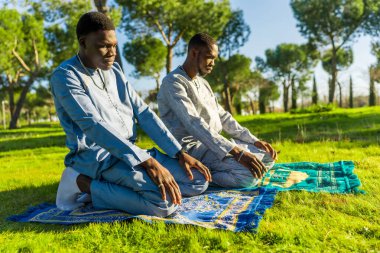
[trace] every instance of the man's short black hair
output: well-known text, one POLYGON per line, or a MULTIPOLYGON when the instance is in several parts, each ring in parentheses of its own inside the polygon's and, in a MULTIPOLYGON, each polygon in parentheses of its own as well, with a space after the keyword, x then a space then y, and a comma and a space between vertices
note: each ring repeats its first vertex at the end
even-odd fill
POLYGON ((193 36, 190 40, 188 46, 188 51, 192 48, 196 48, 205 47, 209 49, 212 49, 212 46, 216 44, 216 40, 213 39, 209 34, 205 33, 201 32, 203 33, 198 33, 193 36))
POLYGON ((115 30, 114 24, 112 22, 106 15, 100 12, 89 12, 84 14, 80 17, 80 18, 77 24, 76 31, 77 36, 78 40, 81 36, 84 36, 92 32, 95 32, 99 30, 115 30))

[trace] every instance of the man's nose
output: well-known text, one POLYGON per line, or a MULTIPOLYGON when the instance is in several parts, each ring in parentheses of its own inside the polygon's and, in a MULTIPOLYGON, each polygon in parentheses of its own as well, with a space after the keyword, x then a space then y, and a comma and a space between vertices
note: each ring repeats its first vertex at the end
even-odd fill
POLYGON ((113 46, 107 49, 109 50, 107 52, 108 56, 113 57, 111 56, 116 56, 117 54, 117 46, 113 46))

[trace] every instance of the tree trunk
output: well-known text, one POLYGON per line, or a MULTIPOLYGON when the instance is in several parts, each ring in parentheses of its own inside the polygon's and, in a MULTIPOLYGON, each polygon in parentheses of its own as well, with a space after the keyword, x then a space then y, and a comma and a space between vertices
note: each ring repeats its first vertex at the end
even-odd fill
POLYGON ((155 78, 156 84, 156 91, 158 95, 160 84, 160 82, 159 77, 157 77, 155 78))
POLYGON ((253 101, 250 97, 250 105, 253 116, 255 113, 255 106, 253 101))
POLYGON ((9 129, 16 129, 17 127, 17 123, 20 116, 21 111, 26 99, 26 97, 29 91, 30 87, 33 82, 31 79, 23 88, 20 95, 19 99, 18 99, 16 107, 14 111, 11 115, 11 120, 9 125, 9 129))
POLYGON ((369 96, 369 106, 375 106, 376 104, 376 95, 375 86, 375 82, 372 76, 370 74, 370 79, 369 96))
POLYGON ((335 92, 336 84, 337 73, 336 62, 336 51, 334 48, 332 51, 332 56, 331 77, 331 81, 329 89, 329 103, 333 103, 334 101, 335 92))
POLYGON ((259 100, 259 108, 260 114, 265 114, 266 112, 266 106, 265 101, 261 100, 259 100))
POLYGON ((284 112, 288 112, 288 107, 289 91, 290 85, 286 85, 286 81, 284 81, 283 84, 283 102, 284 112))
POLYGON ((293 109, 297 109, 297 89, 296 89, 294 77, 291 80, 291 92, 292 90, 291 99, 291 103, 292 101, 291 108, 293 109))
POLYGON ((353 86, 352 77, 350 77, 350 81, 349 94, 349 107, 352 108, 354 107, 353 94, 353 86))
POLYGON ((226 110, 232 114, 232 103, 231 98, 230 89, 228 81, 225 80, 224 83, 224 88, 225 100, 225 104, 226 110))
POLYGON ((166 68, 167 74, 169 74, 171 72, 172 66, 173 50, 173 46, 171 45, 167 45, 167 51, 166 68))
POLYGON ((9 105, 10 113, 13 114, 15 105, 14 104, 14 86, 13 82, 9 82, 8 94, 9 98, 8 97, 9 101, 9 105))
POLYGON ((339 90, 339 107, 343 108, 341 107, 343 107, 342 100, 342 87, 340 82, 335 82, 338 84, 339 90))
POLYGON ((318 102, 318 96, 317 85, 316 80, 314 75, 313 81, 313 85, 312 98, 312 104, 317 104, 318 102))

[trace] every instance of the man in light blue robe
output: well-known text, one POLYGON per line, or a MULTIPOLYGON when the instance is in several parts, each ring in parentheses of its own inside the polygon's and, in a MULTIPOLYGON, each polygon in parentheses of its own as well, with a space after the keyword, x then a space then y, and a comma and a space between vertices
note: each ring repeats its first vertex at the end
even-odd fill
POLYGON ((77 25, 77 35, 80 49, 77 55, 64 62, 53 72, 50 81, 57 113, 66 135, 66 145, 70 150, 65 159, 66 168, 63 173, 58 189, 56 202, 59 209, 72 210, 81 206, 86 200, 90 200, 96 208, 122 210, 132 214, 143 214, 161 216, 166 216, 175 211, 183 196, 191 196, 200 194, 206 189, 211 178, 210 172, 203 164, 183 151, 180 145, 157 116, 149 108, 138 95, 125 78, 120 67, 115 61, 117 41, 113 24, 105 15, 98 12, 89 12, 82 16, 77 25), (136 146, 136 123, 153 139, 167 155, 162 154, 156 149, 144 150, 136 146))

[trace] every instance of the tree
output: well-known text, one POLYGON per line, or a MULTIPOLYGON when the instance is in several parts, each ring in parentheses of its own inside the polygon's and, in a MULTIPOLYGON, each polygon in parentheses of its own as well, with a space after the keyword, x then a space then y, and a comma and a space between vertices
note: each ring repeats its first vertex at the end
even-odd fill
POLYGON ((0 35, 2 39, 0 43, 3 49, 11 47, 10 50, 3 50, 0 54, 0 67, 3 71, 0 75, 0 84, 7 90, 12 117, 11 116, 10 128, 15 128, 23 106, 29 92, 33 85, 38 81, 46 80, 49 73, 63 61, 73 56, 78 51, 78 46, 75 29, 79 16, 91 9, 91 2, 88 0, 66 1, 62 2, 50 0, 41 1, 36 0, 18 1, 18 10, 4 9, 1 10, 0 21, 0 35), (19 94, 17 101, 15 101, 15 93, 19 94))
POLYGON ((217 90, 222 90, 226 110, 232 113, 234 112, 232 102, 235 96, 242 93, 246 92, 249 88, 248 81, 251 76, 251 72, 250 67, 251 63, 251 59, 243 55, 239 54, 235 54, 228 59, 221 58, 217 61, 211 74, 206 77, 207 80, 209 80, 210 85, 217 90))
POLYGON ((304 98, 308 96, 310 96, 310 92, 308 86, 307 88, 306 83, 309 79, 309 76, 303 76, 303 78, 300 78, 298 82, 297 92, 301 95, 301 108, 304 108, 304 98))
POLYGON ((369 94, 369 106, 375 106, 376 104, 376 93, 375 80, 374 76, 376 72, 376 69, 373 67, 371 67, 370 70, 370 77, 369 94))
POLYGON ((294 78, 292 78, 291 83, 291 109, 296 109, 297 107, 297 100, 298 94, 296 93, 298 93, 294 78))
POLYGON ((379 64, 375 64, 371 66, 370 65, 369 72, 370 79, 369 90, 369 106, 375 106, 376 104, 376 82, 380 82, 380 66, 379 64))
POLYGON ((221 35, 218 39, 219 52, 220 56, 230 58, 233 53, 235 52, 247 42, 251 33, 249 25, 245 23, 242 10, 233 11, 231 17, 225 26, 221 35))
POLYGON ((350 76, 350 80, 349 91, 349 107, 352 108, 354 107, 354 103, 353 92, 353 85, 352 76, 350 76))
POLYGON ((269 106, 271 101, 276 101, 280 96, 280 94, 278 90, 278 87, 275 82, 268 80, 263 79, 259 89, 259 106, 260 114, 265 114, 266 112, 266 107, 269 106))
POLYGON ((324 70, 330 74, 332 78, 331 77, 330 88, 331 88, 333 84, 332 69, 334 69, 335 73, 336 76, 335 81, 338 85, 339 89, 339 106, 342 107, 342 87, 341 83, 337 80, 337 76, 338 72, 351 65, 353 61, 353 53, 351 48, 340 48, 335 54, 335 56, 333 56, 333 50, 331 49, 326 51, 322 57, 322 66, 324 70), (332 66, 334 63, 335 67, 333 68, 332 66), (335 57, 335 59, 332 58, 335 57))
POLYGON ((168 74, 172 68, 173 50, 182 39, 187 40, 196 33, 200 31, 208 32, 212 36, 217 38, 222 34, 223 28, 226 24, 231 16, 230 5, 228 0, 213 1, 197 0, 169 0, 165 1, 155 0, 116 0, 123 8, 123 27, 130 40, 146 35, 159 36, 165 45, 167 50, 166 57, 166 70, 168 74))
POLYGON ((156 82, 156 93, 158 92, 160 81, 160 71, 164 68, 165 64, 166 47, 164 45, 161 40, 150 35, 143 37, 139 37, 130 42, 127 42, 124 46, 123 52, 125 57, 127 61, 135 67, 134 73, 135 77, 145 76, 154 78, 156 82))
POLYGON ((318 58, 318 54, 314 48, 312 44, 301 45, 284 43, 277 46, 274 50, 268 48, 265 52, 266 60, 257 57, 256 62, 259 67, 266 71, 271 70, 274 76, 274 79, 279 81, 282 83, 283 91, 283 101, 284 111, 288 112, 289 89, 296 79, 304 78, 303 76, 308 73, 315 64, 318 58))
POLYGON ((331 74, 331 83, 329 89, 329 103, 334 102, 335 89, 337 82, 337 54, 343 47, 357 36, 363 33, 367 23, 376 9, 377 4, 377 0, 326 0, 322 1, 318 0, 291 0, 291 5, 294 15, 298 21, 297 27, 303 36, 323 47, 328 45, 331 49, 331 61, 329 73, 331 74))
POLYGON ((223 81, 223 92, 225 100, 225 107, 231 114, 233 111, 233 107, 237 108, 239 114, 241 110, 242 94, 248 89, 243 90, 242 87, 249 87, 249 85, 244 85, 239 89, 234 88, 230 81, 225 78, 226 74, 230 71, 229 66, 231 64, 233 65, 231 71, 235 71, 233 68, 240 64, 244 68, 244 73, 240 81, 248 82, 251 71, 249 70, 251 61, 250 59, 237 54, 233 56, 231 55, 235 52, 247 42, 250 34, 250 29, 249 25, 245 23, 242 10, 238 10, 233 12, 228 22, 224 27, 221 35, 218 39, 219 53, 220 56, 218 65, 223 66, 222 72, 215 72, 223 75, 219 78, 223 81), (233 100, 234 94, 238 92, 237 96, 233 100))
POLYGON ((63 1, 45 0, 44 2, 36 1, 33 6, 36 11, 35 12, 41 15, 47 25, 45 27, 45 36, 48 43, 48 48, 51 53, 51 64, 49 67, 51 71, 59 65, 59 64, 68 59, 77 53, 79 49, 79 45, 77 41, 76 32, 76 25, 81 15, 91 10, 92 9, 90 0, 63 1))
POLYGON ((372 45, 372 52, 375 56, 377 59, 377 63, 373 64, 369 69, 370 82, 369 89, 369 105, 372 106, 376 105, 376 85, 375 87, 376 82, 380 82, 380 42, 373 42, 372 45))
POLYGON ((0 12, 0 37, 2 38, 0 46, 5 49, 0 52, 0 68, 4 70, 1 74, 1 83, 8 92, 9 102, 11 114, 11 118, 9 128, 12 129, 16 128, 19 117, 27 95, 33 83, 42 77, 46 74, 46 66, 49 54, 47 43, 44 37, 44 30, 43 21, 40 16, 27 13, 20 13, 16 10, 8 9, 2 9, 0 12), (15 90, 21 91, 16 103, 15 98, 15 90))
POLYGON ((318 104, 318 93, 316 79, 314 74, 313 78, 313 82, 312 97, 312 104, 318 104))

